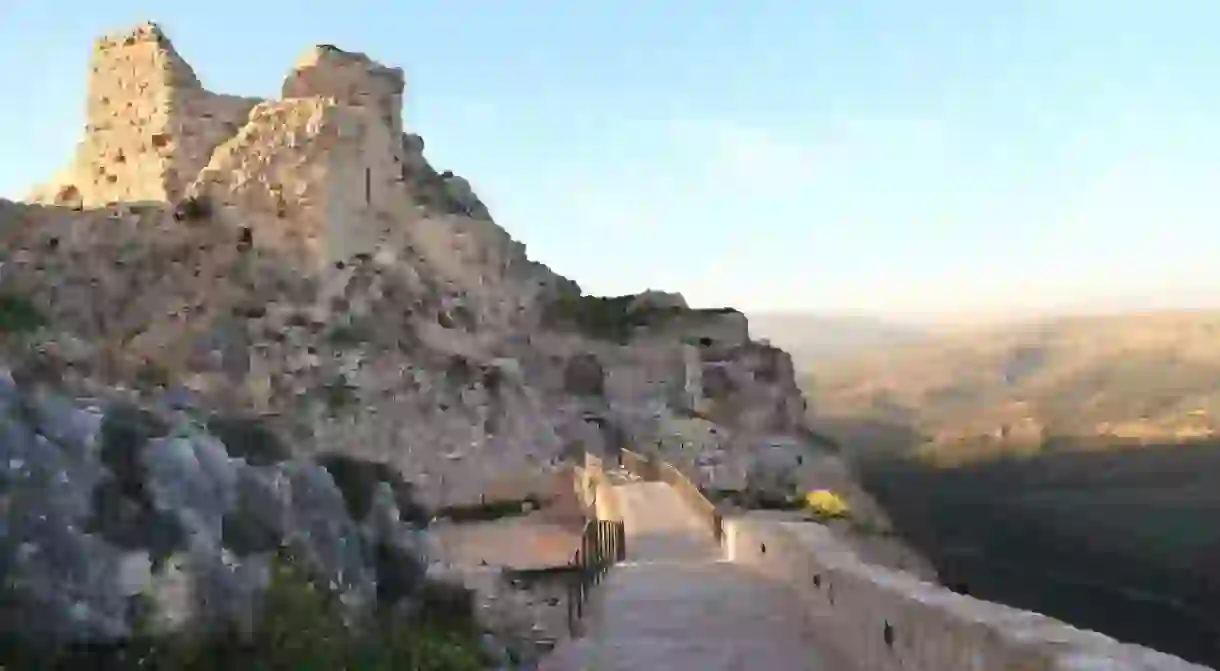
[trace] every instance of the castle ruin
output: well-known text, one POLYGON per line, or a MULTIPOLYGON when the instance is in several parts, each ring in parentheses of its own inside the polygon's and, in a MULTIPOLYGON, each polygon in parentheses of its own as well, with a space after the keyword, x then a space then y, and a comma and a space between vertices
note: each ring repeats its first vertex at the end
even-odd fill
POLYGON ((345 52, 328 45, 314 47, 299 60, 284 81, 279 101, 218 94, 207 90, 156 24, 146 23, 120 34, 98 39, 92 51, 88 87, 86 134, 68 168, 30 194, 31 201, 81 208, 101 207, 118 202, 179 203, 187 199, 224 221, 251 231, 251 244, 287 253, 311 265, 325 265, 373 251, 377 242, 399 228, 413 211, 404 183, 404 140, 401 117, 404 80, 401 69, 381 66, 362 54, 345 52))

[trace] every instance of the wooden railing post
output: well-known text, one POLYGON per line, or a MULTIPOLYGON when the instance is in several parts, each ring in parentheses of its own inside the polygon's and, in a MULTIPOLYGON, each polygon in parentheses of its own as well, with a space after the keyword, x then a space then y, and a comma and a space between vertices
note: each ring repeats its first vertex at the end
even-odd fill
POLYGON ((625 537, 625 523, 623 520, 619 520, 616 524, 616 529, 618 537, 618 561, 625 561, 627 556, 627 551, 625 537))
POLYGON ((626 559, 625 523, 621 520, 589 520, 582 531, 579 547, 574 554, 571 563, 567 610, 569 632, 574 637, 580 635, 580 620, 584 617, 587 601, 590 597, 592 586, 602 582, 613 564, 626 559))

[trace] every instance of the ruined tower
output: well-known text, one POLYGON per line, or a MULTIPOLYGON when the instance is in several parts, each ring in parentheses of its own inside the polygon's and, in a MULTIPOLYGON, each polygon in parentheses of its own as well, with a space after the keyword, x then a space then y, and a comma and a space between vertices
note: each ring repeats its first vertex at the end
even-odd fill
POLYGON ((405 80, 401 69, 382 66, 365 56, 324 45, 309 49, 284 80, 281 101, 218 94, 208 91, 156 24, 146 23, 125 32, 96 40, 90 60, 86 132, 69 166, 48 183, 33 190, 30 201, 89 208, 117 202, 159 202, 173 205, 186 198, 207 199, 208 211, 229 224, 248 229, 255 247, 274 249, 312 266, 327 265, 370 251, 413 212, 403 184, 402 98, 405 80))
POLYGON ((258 99, 212 94, 204 89, 190 65, 181 58, 157 25, 148 22, 120 34, 103 37, 94 43, 89 66, 85 137, 68 167, 47 184, 35 189, 30 200, 90 207, 121 201, 172 201, 180 197, 219 142, 235 134, 258 99))

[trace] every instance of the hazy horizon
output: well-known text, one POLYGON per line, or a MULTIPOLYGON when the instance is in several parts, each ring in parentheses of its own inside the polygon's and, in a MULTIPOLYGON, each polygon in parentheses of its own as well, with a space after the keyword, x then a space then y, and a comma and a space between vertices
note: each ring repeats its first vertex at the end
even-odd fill
POLYGON ((769 319, 782 318, 812 318, 836 320, 857 320, 874 322, 881 325, 915 328, 989 326, 1063 318, 1121 316, 1142 314, 1220 311, 1220 301, 1171 304, 1118 297, 1109 300, 1041 308, 1000 310, 922 312, 886 311, 867 312, 840 310, 744 310, 748 317, 769 319))
POLYGON ((1000 4, 885 0, 830 6, 793 0, 710 7, 689 2, 584 5, 538 0, 460 12, 451 3, 357 0, 303 10, 282 0, 170 5, 142 0, 10 4, 0 10, 0 60, 22 66, 0 69, 7 105, 0 109, 0 195, 17 199, 65 165, 82 134, 88 54, 93 38, 143 20, 158 20, 210 90, 275 98, 284 75, 301 52, 318 42, 358 51, 407 71, 405 125, 425 138, 430 162, 470 179, 500 225, 528 245, 532 256, 597 294, 623 294, 654 288, 682 292, 694 306, 732 305, 748 312, 852 313, 919 323, 1024 319, 1042 314, 1214 307, 1220 294, 1220 227, 1213 225, 1220 198, 1220 126, 1213 121, 1220 93, 1211 83, 1220 55, 1211 27, 1220 24, 1220 4, 1026 1, 1000 4))

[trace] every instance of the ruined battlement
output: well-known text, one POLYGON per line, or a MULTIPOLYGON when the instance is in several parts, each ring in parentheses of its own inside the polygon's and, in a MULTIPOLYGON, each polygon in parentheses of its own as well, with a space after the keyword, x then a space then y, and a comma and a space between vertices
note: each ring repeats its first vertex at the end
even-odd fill
MULTIPOLYGON (((132 81, 132 75, 143 77, 149 84, 178 89, 203 88, 191 66, 177 54, 169 40, 157 24, 146 22, 128 30, 98 38, 94 43, 92 51, 90 85, 115 81, 132 81), (105 65, 127 66, 121 69, 105 70, 105 65)), ((91 88, 90 99, 94 97, 91 88)))
POLYGON ((402 97, 405 85, 403 71, 376 63, 364 54, 344 51, 329 45, 312 46, 296 63, 283 81, 281 101, 209 92, 158 25, 146 23, 96 40, 91 56, 85 134, 69 166, 30 194, 29 201, 83 208, 102 207, 115 202, 178 202, 187 198, 208 198, 211 213, 254 232, 254 245, 272 245, 313 264, 326 264, 372 250, 374 244, 412 210, 403 183, 402 97))
POLYGON ((112 202, 149 201, 171 202, 181 197, 217 145, 235 134, 258 99, 214 94, 205 89, 191 66, 179 55, 157 24, 146 23, 124 32, 101 37, 94 44, 89 65, 85 134, 69 166, 49 182, 35 189, 28 200, 81 207, 100 207, 112 202))
MULTIPOLYGON (((329 97, 343 105, 369 108, 375 111, 380 121, 386 125, 392 138, 400 138, 403 131, 402 124, 403 94, 406 85, 402 68, 383 66, 362 53, 345 51, 331 45, 316 45, 299 58, 283 83, 281 97, 287 99, 309 97, 329 97)), ((402 158, 401 141, 396 141, 393 149, 400 163, 402 158)))

